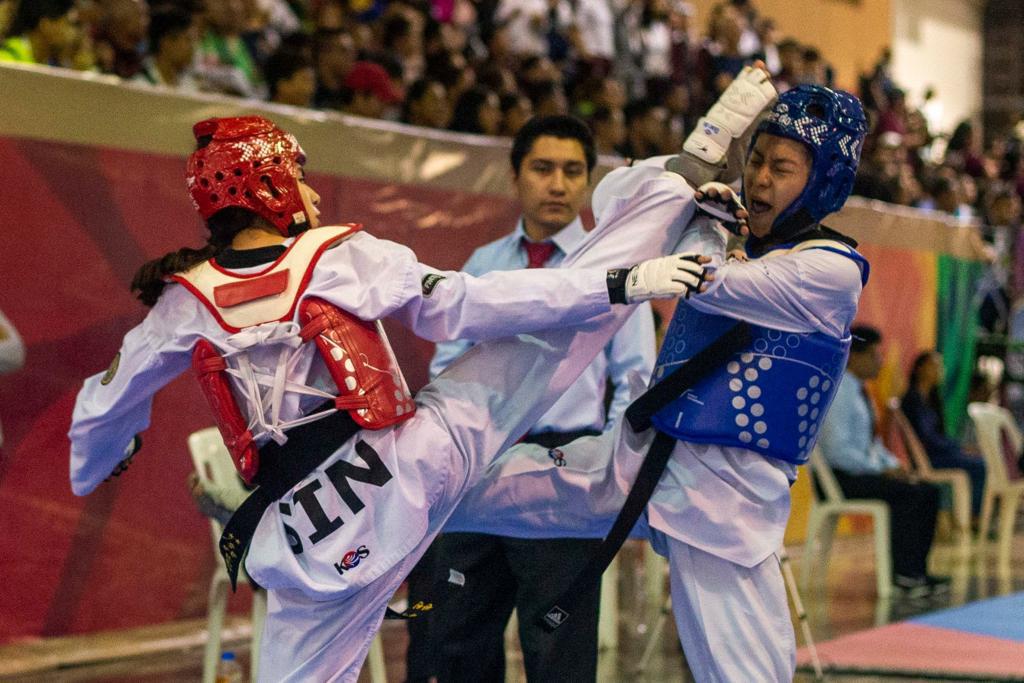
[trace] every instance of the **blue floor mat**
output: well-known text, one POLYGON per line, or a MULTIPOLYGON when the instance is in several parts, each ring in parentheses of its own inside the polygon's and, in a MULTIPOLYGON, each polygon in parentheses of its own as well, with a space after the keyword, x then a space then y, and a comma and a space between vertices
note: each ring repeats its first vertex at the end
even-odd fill
POLYGON ((984 600, 959 607, 947 609, 914 618, 908 621, 915 623, 1017 641, 1024 642, 1024 592, 1011 595, 984 600))

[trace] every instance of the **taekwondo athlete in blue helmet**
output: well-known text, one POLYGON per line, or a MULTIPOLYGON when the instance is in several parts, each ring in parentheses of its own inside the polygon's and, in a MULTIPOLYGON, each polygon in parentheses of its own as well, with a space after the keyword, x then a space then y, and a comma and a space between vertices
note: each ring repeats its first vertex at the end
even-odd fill
MULTIPOLYGON (((789 489, 812 447, 843 370, 851 341, 849 330, 869 268, 851 240, 820 223, 843 205, 852 187, 867 124, 859 100, 846 93, 806 84, 781 95, 755 129, 742 174, 742 195, 749 210, 746 255, 726 261, 723 248, 712 259, 721 265, 706 293, 679 303, 657 361, 651 386, 612 433, 578 440, 553 452, 522 444, 501 457, 450 519, 447 529, 520 535, 604 534, 619 511, 632 505, 627 492, 638 489, 657 446, 668 442, 665 468, 654 475, 650 500, 639 500, 637 532, 648 536, 655 550, 669 559, 673 610, 686 660, 698 681, 789 681, 795 670, 795 644, 778 557, 789 512, 789 489), (659 387, 689 372, 681 394, 658 395, 659 387)), ((711 138, 730 121, 713 108, 668 167, 708 168, 724 159, 711 138)), ((549 611, 552 623, 571 619, 571 598, 549 611)), ((637 173, 653 173, 665 158, 642 162, 637 173)), ((706 190, 697 196, 727 196, 729 190, 706 190)))

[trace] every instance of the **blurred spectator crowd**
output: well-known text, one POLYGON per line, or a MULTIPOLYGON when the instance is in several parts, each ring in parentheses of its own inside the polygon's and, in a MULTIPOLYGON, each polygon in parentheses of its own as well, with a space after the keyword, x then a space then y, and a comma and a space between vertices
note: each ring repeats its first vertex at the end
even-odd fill
POLYGON ((764 59, 782 88, 803 82, 829 83, 832 71, 815 48, 779 38, 773 20, 758 13, 751 1, 733 0, 714 6, 702 35, 694 24, 695 7, 684 0, 147 0, 0 0, 0 58, 114 74, 122 78, 191 91, 215 92, 468 133, 510 136, 533 114, 574 113, 593 125, 601 153, 638 157, 677 151, 688 128, 743 66, 754 59, 764 59))
MULTIPOLYGON (((30 62, 112 74, 124 79, 190 91, 215 92, 465 133, 510 136, 533 114, 573 113, 592 125, 599 153, 638 158, 677 151, 690 127, 745 64, 764 59, 780 91, 801 83, 833 84, 833 69, 818 48, 781 36, 772 18, 760 14, 752 0, 727 0, 712 6, 704 26, 695 26, 695 6, 682 0, 43 0, 0 0, 0 60, 30 62)), ((873 122, 854 194, 947 213, 968 224, 981 222, 995 264, 983 313, 985 325, 1002 332, 1011 303, 1024 295, 1024 240, 1018 239, 1024 181, 1022 142, 1012 131, 983 143, 979 128, 967 120, 950 132, 939 130, 941 103, 932 91, 913 104, 892 76, 888 51, 870 73, 862 74, 858 89, 873 122)))
POLYGON ((894 81, 890 71, 891 55, 886 50, 871 73, 860 76, 859 93, 867 109, 871 123, 853 193, 866 198, 937 211, 969 230, 979 230, 990 265, 977 296, 981 325, 987 331, 1001 335, 1009 333, 1024 342, 1019 324, 1012 321, 1024 307, 1024 240, 1020 231, 1024 177, 1024 125, 1008 131, 988 131, 987 142, 979 126, 971 120, 960 121, 950 133, 941 130, 942 105, 931 88, 926 89, 920 102, 910 104, 906 91, 894 81))

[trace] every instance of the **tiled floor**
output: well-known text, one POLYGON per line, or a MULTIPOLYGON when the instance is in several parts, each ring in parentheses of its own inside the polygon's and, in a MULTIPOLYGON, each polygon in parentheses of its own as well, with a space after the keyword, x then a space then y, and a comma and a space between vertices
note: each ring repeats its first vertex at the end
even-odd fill
MULTIPOLYGON (((932 572, 953 576, 952 591, 940 599, 908 602, 897 599, 881 605, 874 598, 873 560, 869 536, 838 539, 833 550, 827 583, 803 595, 813 636, 818 641, 914 615, 991 596, 1024 590, 1024 535, 1018 534, 1009 573, 995 570, 992 557, 983 554, 966 561, 958 557, 953 546, 938 545, 931 556, 932 572)), ((602 653, 600 664, 600 683, 620 681, 662 683, 688 681, 687 673, 671 619, 664 620, 652 649, 651 661, 642 673, 637 670, 659 615, 657 607, 642 603, 642 576, 637 573, 638 546, 626 547, 620 581, 621 601, 619 647, 602 653)), ((10 681, 86 681, 110 683, 167 683, 173 681, 199 681, 201 676, 201 650, 196 646, 145 657, 95 664, 33 675, 3 678, 10 681)), ((386 622, 383 633, 389 681, 404 681, 405 632, 402 623, 386 622)), ((525 681, 514 647, 507 681, 517 683, 525 681)), ((881 677, 844 677, 832 675, 827 680, 866 683, 905 679, 881 677)), ((242 662, 248 666, 246 646, 239 643, 237 651, 242 662)), ((799 549, 791 549, 795 571, 799 574, 799 549)), ((815 680, 810 673, 799 673, 796 680, 802 683, 815 680)), ((804 644, 799 625, 795 624, 798 642, 804 644)), ((365 670, 360 681, 370 680, 365 670)), ((187 627, 195 632, 196 623, 187 627)))

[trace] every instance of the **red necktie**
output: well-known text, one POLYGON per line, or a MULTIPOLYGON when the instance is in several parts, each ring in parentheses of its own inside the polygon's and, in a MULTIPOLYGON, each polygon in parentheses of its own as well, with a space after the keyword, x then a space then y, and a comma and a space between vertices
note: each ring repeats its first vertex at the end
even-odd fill
POLYGON ((556 245, 551 242, 532 242, 523 237, 522 243, 527 253, 528 259, 528 263, 527 268, 539 268, 543 267, 553 254, 556 249, 556 245))
MULTIPOLYGON (((523 237, 521 241, 523 247, 526 251, 528 258, 528 263, 527 268, 542 268, 554 253, 556 249, 556 245, 551 242, 531 242, 527 238, 523 237)), ((528 434, 528 432, 518 439, 517 443, 521 442, 528 434)))

